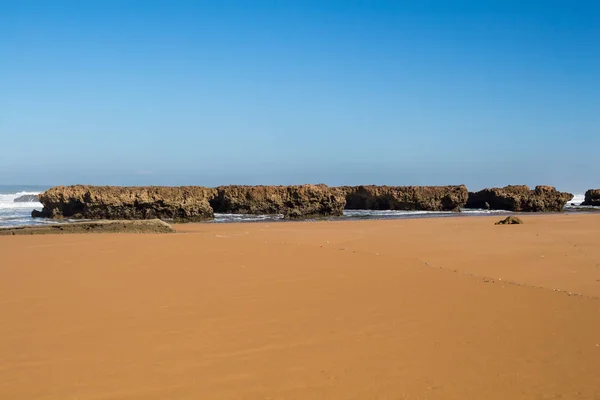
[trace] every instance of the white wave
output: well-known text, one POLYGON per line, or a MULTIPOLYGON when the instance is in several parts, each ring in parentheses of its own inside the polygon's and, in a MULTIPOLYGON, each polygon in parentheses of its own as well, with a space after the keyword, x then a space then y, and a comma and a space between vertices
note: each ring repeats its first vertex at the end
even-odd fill
POLYGON ((42 204, 38 202, 14 202, 15 199, 24 195, 36 195, 41 192, 29 192, 23 191, 15 193, 7 194, 0 194, 0 209, 28 209, 32 210, 36 208, 41 208, 42 204))
MULTIPOLYGON (((488 210, 470 209, 459 212, 445 211, 418 211, 396 210, 344 210, 343 216, 325 218, 330 220, 349 219, 384 219, 436 217, 449 217, 454 216, 481 215, 510 213, 509 211, 499 210, 488 210)), ((214 223, 243 222, 262 222, 281 221, 285 218, 282 214, 272 215, 229 214, 228 214, 215 213, 214 223)))
POLYGON ((508 213, 512 213, 512 211, 506 210, 498 210, 478 209, 462 209, 460 214, 496 214, 500 213, 501 214, 508 213))
POLYGON ((574 206, 572 205, 578 206, 582 204, 580 203, 583 203, 585 199, 585 195, 583 194, 574 194, 574 196, 572 200, 567 203, 566 208, 574 206))
POLYGON ((414 215, 439 214, 450 213, 448 212, 424 211, 391 210, 344 210, 344 216, 349 217, 375 216, 384 217, 391 216, 414 215))
POLYGON ((495 214, 500 213, 507 213, 510 211, 500 210, 472 209, 464 209, 460 212, 448 211, 420 211, 398 210, 344 210, 344 217, 349 218, 364 218, 368 219, 371 218, 375 219, 380 218, 392 218, 423 217, 429 216, 433 217, 438 216, 450 216, 495 214))
POLYGON ((31 218, 31 212, 35 209, 42 210, 42 204, 38 202, 14 202, 15 199, 24 195, 36 195, 41 192, 21 191, 16 193, 4 194, 0 194, 0 227, 18 226, 25 225, 37 225, 45 223, 47 222, 42 219, 35 219, 31 218))
POLYGON ((218 223, 233 222, 251 222, 270 221, 274 221, 283 220, 283 215, 278 214, 272 215, 261 215, 239 214, 233 214, 215 213, 214 219, 212 222, 218 223))

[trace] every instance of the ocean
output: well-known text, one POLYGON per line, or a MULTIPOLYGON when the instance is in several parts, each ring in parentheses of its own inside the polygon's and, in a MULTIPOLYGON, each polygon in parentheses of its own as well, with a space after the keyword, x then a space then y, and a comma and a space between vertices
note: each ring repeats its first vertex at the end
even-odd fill
MULTIPOLYGON (((32 218, 31 213, 33 209, 42 210, 42 205, 38 202, 15 202, 14 200, 25 195, 38 194, 49 188, 44 186, 11 185, 13 186, 0 186, 0 227, 6 227, 55 223, 59 221, 40 218, 32 218)), ((460 216, 471 216, 495 214, 511 214, 507 211, 495 210, 464 210, 460 213, 450 212, 404 211, 387 210, 383 211, 373 210, 346 210, 343 217, 328 218, 334 220, 363 220, 392 219, 421 218, 460 216)), ((283 215, 255 215, 233 214, 215 214, 215 219, 209 223, 277 221, 283 221, 283 215)), ((573 210, 583 202, 584 194, 576 194, 573 200, 565 207, 565 211, 573 210)))
POLYGON ((47 187, 35 186, 14 185, 12 186, 0 186, 0 227, 4 227, 28 225, 39 225, 51 222, 45 219, 35 219, 31 217, 32 210, 36 209, 41 210, 42 206, 40 202, 15 202, 14 200, 22 196, 37 194, 47 189, 47 187))

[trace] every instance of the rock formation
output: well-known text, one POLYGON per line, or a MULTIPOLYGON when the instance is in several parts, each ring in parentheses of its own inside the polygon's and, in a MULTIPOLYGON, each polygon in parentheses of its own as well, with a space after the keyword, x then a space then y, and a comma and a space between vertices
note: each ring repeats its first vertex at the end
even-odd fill
POLYGON ((25 226, 6 228, 0 228, 0 235, 25 235, 48 234, 88 233, 171 233, 176 231, 170 225, 160 220, 155 219, 153 220, 134 221, 126 220, 96 221, 91 221, 32 226, 25 226))
MULTIPOLYGON (((509 186, 504 188, 488 189, 469 194, 465 186, 364 186, 333 188, 325 185, 273 186, 224 186, 216 188, 194 187, 124 187, 76 185, 51 188, 38 196, 44 210, 32 212, 33 217, 84 219, 109 219, 113 220, 160 219, 178 222, 192 222, 213 219, 214 212, 238 214, 282 214, 288 219, 341 216, 344 209, 450 211, 460 211, 461 207, 500 209, 512 211, 560 211, 573 196, 568 193, 562 193, 551 187, 539 186, 532 190, 525 186, 509 186)), ((593 201, 599 197, 592 192, 588 197, 593 201)))
POLYGON ((341 216, 346 202, 344 194, 341 190, 323 185, 300 185, 296 186, 224 186, 216 188, 217 194, 210 202, 215 213, 250 214, 283 214, 284 218, 292 219, 299 218, 307 218, 329 216, 341 216))
POLYGON ((548 186, 537 186, 534 190, 530 190, 528 186, 521 185, 515 186, 507 186, 503 188, 496 188, 486 189, 476 192, 470 192, 466 208, 501 210, 524 212, 551 212, 562 211, 568 201, 574 197, 571 193, 559 192, 554 187, 548 186))
POLYGON ((523 222, 520 218, 513 216, 508 216, 508 217, 495 223, 495 225, 506 225, 519 224, 523 224, 523 222))
POLYGON ((150 219, 157 218, 179 222, 191 222, 212 219, 215 212, 243 214, 283 214, 285 218, 304 218, 342 215, 345 203, 345 196, 341 190, 323 185, 276 186, 225 186, 217 188, 191 187, 138 187, 84 186, 53 187, 38 197, 45 208, 41 211, 33 211, 32 217, 87 219, 150 219))
POLYGON ((456 186, 372 186, 341 187, 346 194, 346 209, 353 209, 378 210, 411 210, 434 211, 458 211, 466 204, 468 196, 468 190, 464 185, 456 186))
POLYGON ((34 194, 29 194, 27 195, 23 195, 14 199, 13 202, 38 202, 38 195, 34 194))
POLYGON ((40 201, 44 206, 42 212, 34 211, 31 216, 36 217, 86 219, 152 219, 156 218, 183 222, 200 221, 213 218, 213 212, 208 200, 215 195, 216 190, 202 187, 131 187, 89 186, 77 185, 67 187, 63 186, 51 188, 39 196, 40 201))
POLYGON ((586 191, 585 196, 584 202, 580 205, 589 206, 600 206, 600 189, 591 189, 586 191))

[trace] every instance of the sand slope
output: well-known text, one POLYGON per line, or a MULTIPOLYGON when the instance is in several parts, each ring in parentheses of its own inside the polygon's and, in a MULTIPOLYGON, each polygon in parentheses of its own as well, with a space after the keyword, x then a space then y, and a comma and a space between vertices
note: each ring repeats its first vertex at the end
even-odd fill
POLYGON ((495 226, 496 218, 448 218, 423 220, 215 225, 209 224, 179 226, 177 235, 81 235, 0 237, 0 399, 490 399, 600 399, 600 239, 600 215, 525 216, 525 225, 495 226))

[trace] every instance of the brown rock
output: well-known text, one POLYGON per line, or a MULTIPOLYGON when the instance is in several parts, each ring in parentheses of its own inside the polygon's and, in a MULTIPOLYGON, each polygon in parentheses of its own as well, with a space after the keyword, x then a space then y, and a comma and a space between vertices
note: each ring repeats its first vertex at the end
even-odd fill
POLYGON ((341 190, 323 185, 300 185, 296 186, 223 186, 217 188, 217 195, 209 202, 216 213, 249 214, 283 214, 285 218, 292 219, 331 216, 341 216, 346 202, 344 194, 341 190))
POLYGON ((586 191, 585 196, 584 202, 580 205, 589 206, 600 206, 600 189, 591 189, 586 191))
POLYGON ((468 196, 468 190, 464 185, 456 186, 377 186, 371 185, 369 186, 342 187, 346 194, 346 209, 353 209, 378 210, 411 210, 434 211, 458 211, 466 204, 468 196))
POLYGON ((520 218, 513 216, 509 216, 502 220, 495 223, 495 225, 506 225, 519 224, 523 224, 523 222, 520 218))
POLYGON ((507 186, 503 188, 498 188, 484 189, 478 192, 470 192, 468 201, 465 208, 486 208, 494 210, 502 210, 522 212, 547 212, 562 211, 568 201, 574 197, 571 193, 559 192, 554 187, 548 186, 538 186, 532 191, 527 186, 516 185, 518 186, 507 186))
POLYGON ((216 190, 202 187, 125 187, 76 185, 67 187, 63 186, 52 188, 41 194, 39 198, 44 207, 42 212, 36 211, 32 213, 32 217, 87 219, 153 219, 157 218, 181 222, 200 221, 213 218, 213 212, 208 200, 215 195, 216 190))
POLYGON ((128 220, 92 221, 33 226, 26 226, 6 228, 0 228, 0 235, 23 235, 46 234, 92 233, 170 233, 175 232, 173 228, 165 222, 156 219, 154 220, 132 221, 128 220))

